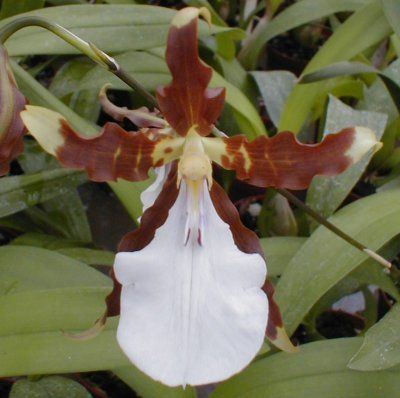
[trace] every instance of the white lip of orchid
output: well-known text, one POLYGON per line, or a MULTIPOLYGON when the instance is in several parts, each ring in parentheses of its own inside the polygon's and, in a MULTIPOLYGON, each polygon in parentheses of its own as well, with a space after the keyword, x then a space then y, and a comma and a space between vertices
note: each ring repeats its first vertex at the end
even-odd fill
POLYGON ((114 269, 118 280, 122 284, 121 303, 121 316, 117 334, 118 342, 129 359, 141 370, 153 378, 169 386, 201 385, 221 381, 242 370, 254 357, 262 344, 268 317, 268 301, 261 289, 265 279, 265 262, 258 253, 247 254, 239 250, 235 243, 229 225, 222 221, 215 209, 204 178, 200 181, 183 180, 176 201, 169 211, 168 220, 156 231, 152 242, 139 251, 118 253, 114 269), (202 231, 201 244, 195 234, 191 232, 185 243, 180 238, 186 231, 186 224, 202 231), (191 204, 196 195, 199 199, 197 203, 200 217, 192 217, 191 204), (192 218, 188 223, 185 209, 192 218), (157 253, 162 253, 162 258, 157 260, 157 253))

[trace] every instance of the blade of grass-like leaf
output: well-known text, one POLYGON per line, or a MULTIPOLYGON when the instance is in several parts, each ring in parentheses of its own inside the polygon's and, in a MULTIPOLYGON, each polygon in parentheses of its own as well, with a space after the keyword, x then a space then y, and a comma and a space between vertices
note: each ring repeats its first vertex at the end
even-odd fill
POLYGON ((11 0, 2 0, 0 14, 0 19, 3 19, 15 15, 27 12, 33 10, 42 8, 45 4, 45 0, 17 0, 19 1, 11 0))
MULTIPOLYGON (((389 123, 393 122, 398 116, 399 112, 391 97, 387 92, 387 88, 383 82, 379 78, 369 87, 365 88, 364 93, 364 98, 357 104, 357 108, 360 109, 374 111, 388 114, 389 123)), ((388 76, 398 84, 396 85, 400 85, 400 60, 398 59, 391 63, 388 67, 383 70, 384 74, 388 76)))
POLYGON ((57 249, 58 252, 64 255, 89 265, 105 265, 112 266, 114 262, 115 254, 109 251, 92 249, 87 248, 73 247, 57 249))
POLYGON ((119 348, 115 339, 116 331, 114 326, 92 339, 84 342, 78 342, 67 338, 58 331, 52 332, 31 333, 5 336, 0 337, 0 350, 1 354, 0 369, 0 377, 45 374, 54 374, 106 370, 130 365, 128 361, 119 348))
POLYGON ((285 103, 297 80, 295 75, 288 71, 256 71, 251 73, 255 80, 262 96, 268 114, 275 126, 278 126, 281 113, 285 103))
MULTIPOLYGON (((130 50, 142 50, 164 45, 170 23, 176 11, 168 8, 144 5, 115 5, 88 4, 84 5, 72 5, 56 7, 50 7, 22 14, 24 16, 41 16, 59 24, 68 29, 86 41, 94 43, 100 49, 110 54, 124 52, 130 50)), ((18 32, 9 39, 6 46, 10 55, 49 54, 74 54, 79 53, 76 49, 53 34, 41 28, 29 27, 18 32)), ((243 37, 243 32, 235 28, 213 26, 210 30, 205 22, 200 22, 200 38, 216 33, 230 34, 234 39, 243 37)), ((0 22, 0 28, 12 20, 16 17, 11 17, 0 22)))
MULTIPOLYGON (((308 190, 306 203, 320 214, 326 218, 332 215, 345 199, 351 191, 366 169, 374 153, 368 152, 363 158, 340 175, 333 177, 316 176, 313 180, 308 190)), ((387 116, 381 113, 355 110, 334 97, 330 97, 326 117, 326 121, 324 129, 324 136, 339 131, 344 128, 356 125, 367 127, 374 131, 378 140, 381 140, 387 121, 387 116)), ((317 226, 315 221, 312 226, 317 226)))
POLYGON ((111 286, 99 287, 91 287, 50 288, 43 290, 36 290, 17 293, 8 293, 0 296, 0 313, 2 321, 0 325, 0 336, 15 335, 40 332, 55 332, 75 330, 86 330, 93 326, 94 322, 105 312, 105 304, 104 300, 111 290, 111 286))
MULTIPOLYGON (((46 201, 42 204, 42 208, 45 212, 46 217, 50 221, 52 225, 56 225, 61 235, 67 238, 78 240, 84 242, 91 242, 92 238, 89 224, 85 209, 75 186, 71 186, 55 199, 51 199, 46 201)), ((18 159, 20 165, 25 173, 33 173, 39 171, 43 171, 55 169, 60 169, 54 158, 44 153, 37 143, 33 142, 28 142, 25 146, 24 152, 18 159)), ((85 173, 80 173, 85 180, 86 182, 86 177, 85 173)), ((39 209, 35 209, 37 214, 39 209)), ((32 208, 29 212, 32 213, 32 208)))
MULTIPOLYGON (((292 259, 279 280, 276 291, 276 300, 280 306, 285 324, 289 334, 294 331, 320 297, 345 276, 364 262, 367 257, 322 226, 321 225, 298 251, 292 259)), ((399 190, 394 189, 389 191, 380 193, 361 199, 342 209, 330 218, 331 222, 356 239, 376 251, 398 234, 398 223, 400 223, 400 211, 399 190)))
POLYGON ((42 290, 48 288, 95 287, 111 287, 111 280, 105 275, 81 262, 72 259, 56 252, 36 247, 7 245, 0 248, 0 284, 2 292, 7 291, 9 294, 35 290, 42 290))
MULTIPOLYGON (((361 290, 368 290, 369 286, 373 285, 378 287, 390 295, 396 300, 400 300, 400 294, 394 282, 381 266, 374 261, 373 259, 369 258, 362 263, 362 265, 353 270, 344 278, 331 288, 318 301, 307 316, 307 324, 314 323, 315 326, 316 319, 322 312, 330 309, 334 303, 346 296, 361 290)), ((395 237, 380 250, 380 254, 386 258, 391 260, 397 257, 399 251, 400 245, 399 237, 395 237)), ((371 311, 367 303, 362 315, 364 316, 366 311, 371 311)), ((376 309, 377 302, 375 298, 371 304, 376 309)))
POLYGON ((393 398, 397 397, 397 384, 396 380, 399 376, 400 370, 365 373, 358 372, 347 369, 346 365, 353 352, 361 345, 361 338, 343 338, 310 343, 302 346, 297 354, 278 353, 255 362, 240 374, 225 382, 220 384, 210 398, 239 398, 247 396, 253 398, 317 398, 321 397, 332 398, 342 397, 351 398, 361 397, 366 398, 375 398, 382 396, 393 398))
POLYGON ((291 5, 266 24, 260 29, 255 30, 249 38, 239 54, 239 59, 246 69, 254 69, 256 65, 262 49, 267 42, 274 37, 304 24, 338 12, 349 11, 354 11, 365 5, 368 1, 364 0, 337 0, 333 1, 329 0, 302 0, 291 5))
POLYGON ((400 17, 400 4, 398 0, 380 0, 383 11, 386 18, 393 30, 396 34, 399 38, 400 36, 400 27, 399 23, 400 17))
MULTIPOLYGON (((168 84, 171 79, 169 71, 163 57, 158 56, 145 51, 130 51, 115 56, 115 59, 127 73, 133 76, 149 91, 154 91, 158 86, 168 84)), ((77 90, 94 90, 99 91, 102 86, 106 83, 110 83, 113 89, 126 90, 130 88, 117 77, 100 66, 93 66, 78 83, 62 81, 58 81, 52 86, 58 96, 64 96, 72 93, 77 90)))
POLYGON ((320 69, 316 71, 304 75, 299 81, 300 84, 304 84, 316 82, 327 79, 340 76, 361 74, 368 73, 377 74, 383 81, 394 102, 400 111, 400 88, 396 81, 378 69, 366 64, 358 62, 339 62, 320 69))
POLYGON ((72 187, 76 187, 86 181, 86 177, 83 173, 72 170, 62 169, 45 171, 30 175, 5 177, 0 180, 0 218, 21 211, 37 204, 68 193, 72 187))
MULTIPOLYGON (((364 7, 356 12, 341 25, 330 38, 321 48, 307 66, 304 72, 306 74, 315 71, 332 63, 348 60, 379 41, 390 35, 391 29, 384 16, 379 2, 373 0, 364 7)), ((280 130, 287 130, 298 133, 320 94, 326 90, 326 86, 329 85, 329 81, 325 81, 306 85, 296 85, 294 89, 289 96, 282 113, 279 125, 280 130)))
POLYGON ((335 77, 346 75, 353 75, 367 73, 380 73, 380 71, 370 65, 364 63, 358 62, 353 62, 343 61, 329 65, 318 70, 310 73, 303 74, 299 80, 298 83, 302 84, 311 83, 335 77))
POLYGON ((400 338, 399 334, 400 324, 400 304, 396 304, 380 321, 367 331, 361 347, 350 361, 348 366, 352 369, 366 371, 378 370, 390 368, 400 363, 400 338))
POLYGON ((100 105, 98 99, 98 90, 82 90, 80 87, 80 82, 87 72, 93 68, 93 63, 87 58, 80 57, 66 62, 57 72, 50 85, 49 90, 60 99, 62 100, 81 116, 95 123, 97 121, 100 110, 100 105), (64 99, 63 88, 67 86, 73 88, 68 95, 64 99))
POLYGON ((239 125, 242 130, 241 133, 246 135, 249 139, 253 139, 260 135, 263 135, 267 133, 265 126, 260 117, 258 112, 244 94, 236 87, 232 84, 228 82, 220 75, 214 71, 210 85, 213 87, 225 87, 226 91, 226 103, 230 105, 235 111, 236 119, 239 125))
POLYGON ((281 275, 289 262, 295 254, 297 252, 307 239, 303 237, 272 237, 270 238, 264 238, 260 239, 260 243, 265 255, 267 263, 267 271, 268 277, 275 277, 281 275))
POLYGON ((14 239, 10 244, 11 245, 30 246, 43 248, 51 250, 55 250, 79 246, 83 242, 79 241, 70 239, 66 239, 55 236, 42 233, 33 232, 29 232, 21 235, 14 239))

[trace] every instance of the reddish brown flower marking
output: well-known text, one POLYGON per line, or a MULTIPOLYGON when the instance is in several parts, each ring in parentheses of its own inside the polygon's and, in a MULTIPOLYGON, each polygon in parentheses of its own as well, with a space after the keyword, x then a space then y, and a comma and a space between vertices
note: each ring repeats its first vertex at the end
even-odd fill
POLYGON ((224 102, 225 92, 223 88, 207 88, 212 76, 212 69, 201 62, 198 54, 197 39, 197 17, 184 25, 179 27, 172 25, 169 30, 166 55, 166 60, 173 78, 171 84, 157 89, 157 98, 161 112, 169 123, 181 136, 185 136, 192 126, 197 126, 197 131, 201 136, 206 136, 210 133, 212 126, 216 121, 222 110, 224 102))
POLYGON ((104 126, 99 135, 93 138, 84 138, 78 135, 64 120, 60 120, 60 132, 64 139, 64 144, 57 149, 56 154, 58 159, 63 166, 74 168, 83 169, 87 171, 89 178, 93 181, 109 181, 121 178, 131 181, 136 181, 148 179, 148 170, 152 167, 157 167, 163 165, 163 159, 154 160, 152 156, 158 143, 162 140, 170 139, 169 137, 157 138, 153 140, 149 139, 144 133, 138 132, 128 132, 115 123, 108 123, 104 126))
POLYGON ((273 297, 275 291, 274 287, 270 281, 266 279, 265 285, 264 283, 263 289, 266 294, 268 298, 269 304, 269 317, 266 330, 266 335, 269 339, 274 340, 278 337, 278 329, 283 327, 282 317, 278 306, 273 297))
POLYGON ((320 144, 310 145, 305 145, 298 142, 293 134, 289 132, 282 132, 271 138, 265 136, 259 137, 249 143, 244 136, 237 136, 223 139, 226 145, 226 155, 221 155, 221 163, 224 168, 235 170, 238 178, 256 186, 265 187, 271 186, 296 190, 307 189, 314 175, 336 175, 342 172, 352 163, 352 159, 345 154, 355 140, 355 128, 347 128, 336 134, 328 135, 320 144))

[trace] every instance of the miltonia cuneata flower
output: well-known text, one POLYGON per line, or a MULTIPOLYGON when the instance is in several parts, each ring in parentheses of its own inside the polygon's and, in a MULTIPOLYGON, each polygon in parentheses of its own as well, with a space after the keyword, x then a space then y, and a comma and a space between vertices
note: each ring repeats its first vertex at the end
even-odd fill
POLYGON ((19 113, 24 109, 26 102, 25 98, 18 90, 16 84, 9 62, 8 55, 4 47, 0 44, 0 176, 7 174, 9 170, 9 165, 12 160, 23 151, 23 137, 25 129, 19 113))
POLYGON ((318 145, 299 144, 290 132, 280 133, 272 138, 262 136, 250 143, 243 135, 224 138, 209 136, 223 108, 224 89, 208 87, 213 71, 199 60, 197 45, 197 20, 200 13, 208 14, 203 10, 187 7, 175 15, 168 35, 166 60, 172 75, 172 83, 157 90, 157 99, 161 115, 144 109, 132 111, 112 105, 102 91, 101 98, 103 107, 118 120, 127 117, 141 128, 136 132, 128 132, 115 123, 107 123, 96 137, 86 138, 75 132, 61 115, 43 108, 28 106, 22 115, 25 125, 46 151, 54 155, 64 166, 86 170, 92 181, 107 181, 121 178, 131 181, 147 179, 149 169, 168 165, 168 169, 162 169, 158 181, 143 197, 146 207, 138 229, 127 235, 121 242, 113 270, 115 289, 107 299, 108 316, 120 315, 117 337, 120 346, 129 359, 146 374, 170 386, 207 384, 225 379, 243 369, 257 354, 266 336, 277 346, 290 352, 295 350, 284 331, 279 311, 273 299, 273 286, 267 281, 265 261, 256 235, 242 225, 237 211, 222 188, 212 178, 212 162, 236 172, 236 177, 259 187, 276 187, 297 190, 307 188, 315 174, 334 175, 340 173, 377 145, 374 132, 361 127, 352 127, 327 137, 318 145))

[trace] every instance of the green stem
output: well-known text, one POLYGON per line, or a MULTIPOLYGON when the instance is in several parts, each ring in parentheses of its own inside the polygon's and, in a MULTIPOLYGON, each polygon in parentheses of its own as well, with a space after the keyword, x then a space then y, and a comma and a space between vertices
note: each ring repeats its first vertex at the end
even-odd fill
POLYGON ((3 45, 9 37, 20 29, 31 26, 38 26, 50 31, 74 47, 100 65, 113 73, 141 95, 154 107, 157 105, 156 100, 151 94, 146 91, 144 87, 131 76, 126 73, 115 60, 115 59, 109 56, 94 45, 83 40, 68 30, 59 25, 44 18, 38 17, 21 17, 0 28, 0 41, 3 45))
POLYGON ((359 250, 366 254, 372 258, 377 261, 386 268, 391 269, 392 267, 391 263, 386 260, 381 256, 350 236, 330 222, 300 200, 294 195, 286 189, 277 189, 275 190, 285 197, 291 202, 315 219, 318 223, 323 225, 334 233, 359 250))

